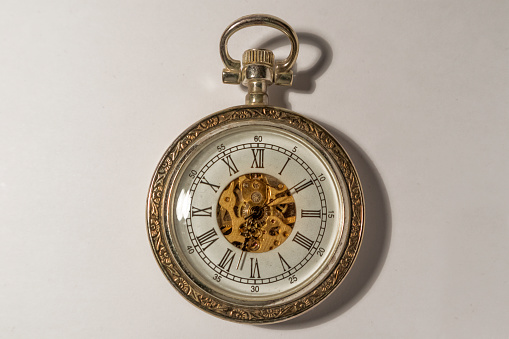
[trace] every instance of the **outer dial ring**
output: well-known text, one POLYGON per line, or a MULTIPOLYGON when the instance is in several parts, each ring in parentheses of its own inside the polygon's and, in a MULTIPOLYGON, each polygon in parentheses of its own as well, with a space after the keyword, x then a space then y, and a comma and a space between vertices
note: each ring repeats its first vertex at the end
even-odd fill
POLYGON ((309 166, 297 155, 281 147, 265 143, 250 143, 235 146, 222 152, 208 162, 195 177, 190 191, 192 199, 197 186, 206 172, 206 169, 219 160, 237 151, 255 148, 264 148, 274 150, 280 152, 291 159, 295 161, 304 168, 313 182, 320 198, 320 209, 321 213, 320 222, 320 230, 317 235, 317 239, 313 239, 313 244, 304 258, 282 273, 274 277, 255 279, 240 278, 221 269, 212 261, 208 259, 206 254, 200 249, 192 227, 191 217, 188 218, 187 225, 190 230, 191 241, 198 253, 211 269, 219 273, 225 278, 247 284, 264 284, 287 278, 294 274, 310 260, 320 246, 327 222, 327 208, 325 200, 325 196, 319 180, 317 176, 309 166))

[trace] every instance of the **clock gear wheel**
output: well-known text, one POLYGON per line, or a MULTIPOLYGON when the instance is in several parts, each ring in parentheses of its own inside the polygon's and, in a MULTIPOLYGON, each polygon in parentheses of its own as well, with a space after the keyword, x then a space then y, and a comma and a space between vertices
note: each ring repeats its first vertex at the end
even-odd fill
POLYGON ((217 211, 217 218, 222 233, 229 242, 244 251, 260 253, 269 251, 281 245, 291 235, 296 218, 296 211, 295 202, 286 185, 274 177, 266 174, 254 173, 240 176, 229 183, 220 196, 217 211))

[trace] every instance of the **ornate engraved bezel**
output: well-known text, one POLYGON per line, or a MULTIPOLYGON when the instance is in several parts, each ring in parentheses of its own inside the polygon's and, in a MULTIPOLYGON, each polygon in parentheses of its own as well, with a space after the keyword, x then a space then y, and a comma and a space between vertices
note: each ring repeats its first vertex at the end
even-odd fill
POLYGON ((298 114, 285 109, 266 106, 237 106, 213 114, 193 125, 180 135, 168 149, 158 165, 152 180, 147 201, 147 221, 149 237, 154 254, 164 274, 177 290, 196 306, 214 315, 231 321, 262 324, 282 321, 301 314, 315 306, 331 293, 343 280, 350 269, 359 251, 364 227, 364 203, 362 190, 357 172, 347 154, 334 137, 316 123, 298 114), (311 291, 295 300, 273 306, 250 306, 221 299, 205 290, 190 278, 175 256, 174 248, 165 231, 167 224, 164 197, 171 186, 170 182, 178 170, 178 162, 182 155, 193 147, 197 141, 211 131, 240 121, 250 123, 269 121, 289 127, 306 136, 322 147, 339 170, 346 185, 346 190, 349 198, 344 202, 350 204, 350 217, 345 223, 345 229, 349 232, 345 249, 341 254, 328 275, 311 291))

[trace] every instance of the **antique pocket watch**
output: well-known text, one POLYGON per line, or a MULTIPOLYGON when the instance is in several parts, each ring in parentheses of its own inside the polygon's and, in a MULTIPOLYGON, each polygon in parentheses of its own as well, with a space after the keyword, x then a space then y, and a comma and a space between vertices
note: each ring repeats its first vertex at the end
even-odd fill
POLYGON ((237 20, 226 29, 220 41, 220 52, 224 65, 223 82, 247 85, 246 105, 229 108, 206 117, 183 132, 166 151, 153 176, 148 197, 147 218, 149 236, 156 259, 165 275, 177 290, 194 305, 224 319, 248 323, 268 323, 286 320, 307 311, 328 296, 342 281, 351 267, 358 252, 363 232, 363 194, 357 173, 349 157, 334 137, 319 125, 303 116, 286 109, 268 106, 267 85, 292 85, 292 68, 298 53, 297 35, 290 26, 279 18, 267 15, 250 15, 237 20), (238 30, 254 25, 269 26, 282 31, 291 41, 291 52, 284 61, 275 61, 273 52, 254 48, 244 53, 242 63, 231 58, 227 49, 228 38, 238 30))

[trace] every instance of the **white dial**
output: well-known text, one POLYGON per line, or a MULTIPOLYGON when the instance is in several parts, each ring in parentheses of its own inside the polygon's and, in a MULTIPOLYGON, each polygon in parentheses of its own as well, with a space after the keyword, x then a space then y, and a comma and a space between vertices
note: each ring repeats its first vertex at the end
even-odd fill
POLYGON ((220 294, 229 298, 265 302, 283 298, 299 290, 309 290, 318 284, 320 273, 333 256, 339 255, 345 246, 344 220, 348 215, 341 186, 345 184, 339 181, 329 163, 311 141, 276 126, 258 124, 241 126, 218 131, 198 144, 184 161, 169 195, 168 218, 173 226, 169 231, 175 240, 177 252, 188 274, 203 287, 215 294, 220 294))

